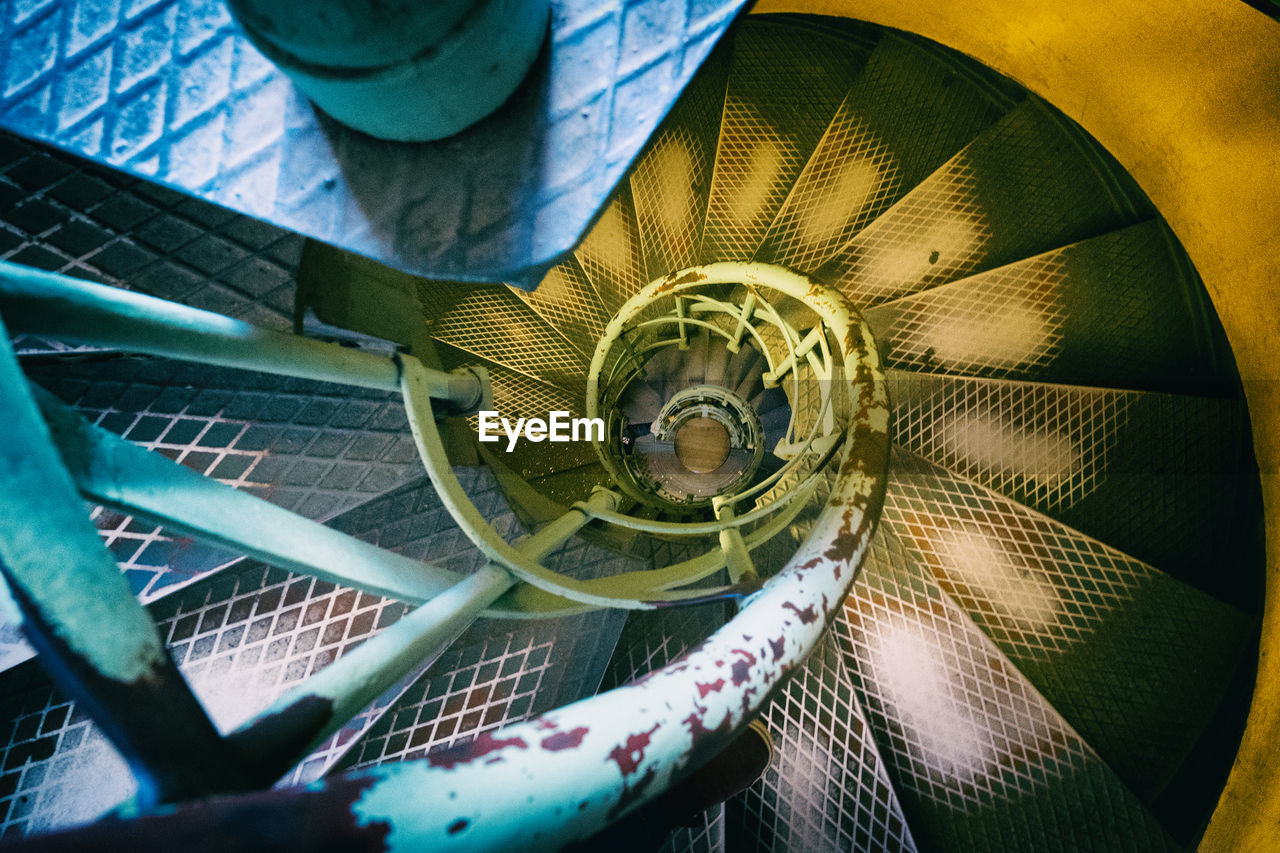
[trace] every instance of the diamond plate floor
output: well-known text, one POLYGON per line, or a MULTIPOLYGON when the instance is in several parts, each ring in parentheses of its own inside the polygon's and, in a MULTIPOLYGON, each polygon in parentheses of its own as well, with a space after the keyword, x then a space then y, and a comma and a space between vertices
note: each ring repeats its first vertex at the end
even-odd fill
POLYGON ((571 246, 743 4, 738 0, 670 4, 648 0, 555 0, 551 36, 528 81, 496 115, 448 141, 417 145, 385 143, 345 129, 318 113, 241 35, 223 4, 201 0, 155 0, 142 4, 101 3, 96 0, 46 0, 14 6, 0 20, 0 125, 250 215, 424 275, 536 281, 540 270, 571 246))

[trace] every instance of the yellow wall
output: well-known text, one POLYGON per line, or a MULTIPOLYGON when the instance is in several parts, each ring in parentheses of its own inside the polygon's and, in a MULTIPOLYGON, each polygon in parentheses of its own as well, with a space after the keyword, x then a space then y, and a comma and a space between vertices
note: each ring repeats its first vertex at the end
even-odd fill
POLYGON ((1079 122, 1128 169, 1167 219, 1200 272, 1236 354, 1251 412, 1267 517, 1267 594, 1258 680, 1246 734, 1229 781, 1200 849, 1212 851, 1280 851, 1280 472, 1280 203, 1280 24, 1236 0, 1132 0, 1123 6, 1112 0, 1076 0, 1066 3, 1020 0, 760 0, 756 12, 805 12, 846 16, 916 33, 964 52, 1021 83, 1079 122))

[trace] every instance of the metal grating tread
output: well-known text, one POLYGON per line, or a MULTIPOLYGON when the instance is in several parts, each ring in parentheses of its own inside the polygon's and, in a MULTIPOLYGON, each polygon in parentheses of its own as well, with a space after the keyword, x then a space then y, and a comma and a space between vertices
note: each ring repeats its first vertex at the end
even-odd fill
POLYGON ((630 176, 631 195, 633 200, 646 282, 694 265, 697 261, 724 102, 729 50, 723 44, 709 58, 704 69, 685 91, 635 164, 630 176))
POLYGON ((1168 781, 1211 717, 1241 656, 1254 619, 1223 603, 1097 541, 902 450, 894 450, 882 525, 897 537, 914 562, 983 629, 1006 656, 1136 793, 1151 797, 1168 781))
POLYGON ((584 385, 594 344, 585 350, 552 326, 504 285, 477 285, 419 281, 417 290, 428 334, 436 340, 546 383, 566 388, 578 389, 584 385))
POLYGON ((1171 839, 1104 762, 967 617, 943 593, 884 528, 877 536, 862 574, 835 623, 835 638, 917 841, 930 849, 981 851, 1173 850, 1171 839))
POLYGON ((1114 173, 1099 171, 1094 161, 1103 156, 1064 124, 1065 120, 1035 98, 1011 110, 858 234, 814 274, 841 290, 861 309, 1056 248, 1145 219, 1149 213, 1135 210, 1131 198, 1113 194, 1114 173))
POLYGON ((829 632, 805 664, 761 712, 774 743, 776 756, 760 780, 726 804, 727 849, 757 851, 846 850, 912 853, 917 849, 866 719, 853 694, 852 683, 829 632))
POLYGON ((575 256, 586 276, 594 286, 607 315, 612 318, 628 299, 648 283, 642 258, 635 208, 628 181, 623 181, 615 190, 610 201, 600 214, 599 218, 576 249, 575 256))
POLYGON ((884 349, 887 366, 912 370, 1131 389, 1226 395, 1232 394, 1235 383, 1229 350, 1198 278, 1183 271, 1167 227, 1153 219, 868 309, 866 318, 884 349))
POLYGON ((887 34, 882 37, 794 185, 756 257, 806 272, 814 271, 852 237, 969 142, 1004 111, 981 87, 957 70, 955 59, 936 56, 901 38, 887 34))
POLYGON ((535 291, 512 290, 520 298, 552 327, 569 340, 581 351, 588 354, 594 352, 596 343, 603 335, 605 328, 612 316, 612 312, 607 312, 590 281, 576 260, 570 257, 552 268, 542 280, 535 291))
MULTIPOLYGON (((365 767, 419 757, 431 748, 446 746, 595 694, 626 618, 623 611, 599 610, 563 618, 537 621, 481 620, 470 626, 357 742, 338 766, 365 767)), ((637 569, 639 563, 575 538, 544 560, 545 566, 583 580, 637 569)))
POLYGON ((774 21, 747 18, 735 34, 713 174, 710 185, 699 263, 751 258, 774 217, 866 58, 867 52, 844 39, 774 21))
POLYGON ((890 397, 894 402, 894 442, 959 476, 984 486, 1249 612, 1257 606, 1249 568, 1260 563, 1259 542, 1247 520, 1257 517, 1256 471, 1249 459, 1247 412, 1241 400, 907 373, 890 371, 890 397))

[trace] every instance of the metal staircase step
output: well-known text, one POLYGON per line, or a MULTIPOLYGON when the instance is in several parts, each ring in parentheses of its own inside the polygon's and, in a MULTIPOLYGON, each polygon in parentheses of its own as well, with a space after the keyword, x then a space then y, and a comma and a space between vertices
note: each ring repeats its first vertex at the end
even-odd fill
POLYGON ((729 47, 722 43, 707 60, 702 71, 688 87, 636 162, 630 176, 630 185, 636 218, 645 282, 696 264, 714 162, 728 69, 729 47))
POLYGON ((1078 129, 1038 99, 1030 98, 1003 116, 845 244, 813 274, 843 292, 861 309, 1028 257, 1150 218, 1150 204, 1120 167, 1078 129))
MULTIPOLYGON (((220 729, 226 732, 260 711, 294 683, 319 670, 409 612, 403 603, 251 562, 225 570, 151 604, 148 609, 179 668, 220 729)), ((0 728, 8 732, 0 756, 3 819, 0 832, 11 835, 50 830, 91 820, 132 794, 135 783, 125 764, 97 727, 58 692, 34 660, 0 674, 0 696, 7 697, 0 712, 0 728)), ((455 524, 428 480, 422 478, 348 511, 329 522, 338 529, 397 552, 466 574, 478 570, 486 560, 455 524)), ((299 764, 286 779, 300 783, 320 778, 351 745, 352 738, 372 724, 404 685, 403 680, 299 764)), ((488 471, 458 468, 459 477, 472 499, 503 536, 515 533, 518 527, 488 471)))
POLYGON ((1148 802, 1168 782, 1209 721, 1242 656, 1255 619, 1104 544, 906 452, 894 450, 882 526, 900 540, 910 557, 987 633, 1003 653, 1140 797, 1148 802))
POLYGON ((917 842, 922 848, 951 851, 1102 851, 1174 850, 1177 846, 1088 743, 983 632, 965 615, 891 534, 902 528, 880 531, 859 579, 834 625, 835 639, 917 842))
POLYGON ((735 34, 713 173, 709 190, 699 263, 752 257, 804 165, 869 54, 871 46, 775 20, 747 18, 735 34))
POLYGON ((782 851, 853 850, 880 853, 914 853, 917 849, 903 809, 877 747, 866 715, 853 692, 852 681, 833 639, 830 634, 761 714, 775 746, 776 757, 759 781, 726 804, 726 850, 782 851))
POLYGON ((918 371, 1181 393, 1233 395, 1234 369, 1227 344, 1198 277, 1180 252, 1166 226, 1153 220, 1062 247, 868 309, 864 315, 880 342, 888 366, 918 371))
POLYGON ((954 57, 942 57, 896 35, 882 36, 786 198, 755 257, 808 273, 817 269, 849 239, 950 158, 1007 109, 1007 99, 973 76, 967 75, 954 57))
POLYGON ((890 398, 894 403, 893 437, 898 446, 1167 573, 1250 613, 1259 605, 1250 568, 1260 563, 1262 542, 1250 522, 1259 513, 1256 464, 1252 461, 1247 412, 1242 400, 889 371, 890 398))

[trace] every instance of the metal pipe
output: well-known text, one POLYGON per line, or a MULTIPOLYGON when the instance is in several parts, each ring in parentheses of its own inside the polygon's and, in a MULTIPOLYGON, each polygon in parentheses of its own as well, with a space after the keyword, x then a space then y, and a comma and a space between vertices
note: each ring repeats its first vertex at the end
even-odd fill
POLYGON ((396 554, 302 517, 248 493, 213 480, 91 424, 46 392, 37 391, 36 397, 63 463, 83 497, 150 518, 168 529, 221 545, 273 565, 413 603, 429 600, 461 580, 461 575, 396 554))
MULTIPOLYGON (((719 538, 730 580, 734 583, 750 582, 759 579, 750 554, 738 527, 729 526, 719 532, 719 538)), ((731 504, 725 503, 716 507, 717 521, 731 521, 735 515, 731 504)))
MULTIPOLYGON (((248 323, 154 297, 0 261, 0 306, 11 330, 51 336, 61 340, 315 380, 335 382, 388 391, 399 391, 400 368, 395 359, 258 327, 248 323)), ((433 396, 450 398, 449 374, 436 371, 433 396)))
POLYGON ((139 801, 145 805, 206 795, 215 791, 239 788, 239 771, 212 724, 167 653, 155 625, 136 598, 90 522, 81 499, 60 460, 8 342, 4 327, 0 324, 0 412, 4 412, 5 434, 0 446, 0 568, 9 594, 0 596, 12 622, 19 624, 58 687, 89 714, 127 761, 139 784, 139 801))

